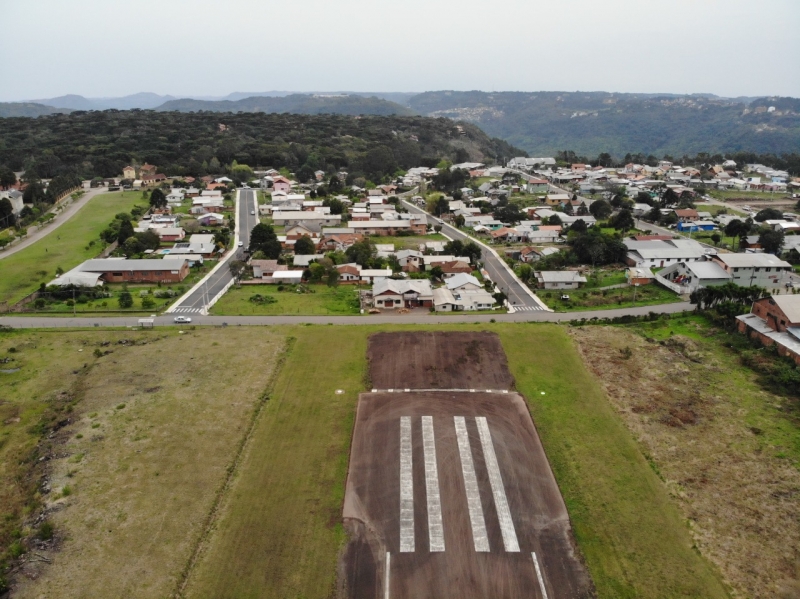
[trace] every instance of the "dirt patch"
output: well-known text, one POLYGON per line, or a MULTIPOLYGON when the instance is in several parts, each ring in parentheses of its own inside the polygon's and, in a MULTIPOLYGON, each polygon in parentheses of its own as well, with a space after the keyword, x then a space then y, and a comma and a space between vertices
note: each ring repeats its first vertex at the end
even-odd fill
POLYGON ((505 390, 512 389, 514 384, 500 340, 495 334, 488 332, 400 332, 396 333, 378 333, 370 337, 368 349, 369 369, 372 387, 378 389, 482 389, 505 390))
POLYGON ((614 327, 587 327, 570 329, 588 368, 600 379, 610 399, 687 518, 698 550, 718 567, 737 597, 798 597, 800 571, 800 473, 789 460, 780 458, 780 448, 767 444, 764 426, 774 426, 763 413, 763 406, 780 404, 780 399, 756 388, 738 366, 708 342, 677 335, 663 342, 646 339, 631 331, 614 327))

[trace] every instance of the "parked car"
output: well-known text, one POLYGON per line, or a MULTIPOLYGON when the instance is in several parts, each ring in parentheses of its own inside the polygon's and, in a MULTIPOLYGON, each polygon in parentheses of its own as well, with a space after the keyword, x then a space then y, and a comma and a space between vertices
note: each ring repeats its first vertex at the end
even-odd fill
POLYGON ((570 296, 567 294, 562 294, 560 297, 560 299, 564 301, 568 301, 570 300, 570 296))
POLYGON ((175 323, 191 323, 192 320, 191 317, 183 316, 177 316, 173 319, 175 323))
POLYGON ((239 241, 237 245, 239 246, 237 247, 243 247, 243 241, 239 241))

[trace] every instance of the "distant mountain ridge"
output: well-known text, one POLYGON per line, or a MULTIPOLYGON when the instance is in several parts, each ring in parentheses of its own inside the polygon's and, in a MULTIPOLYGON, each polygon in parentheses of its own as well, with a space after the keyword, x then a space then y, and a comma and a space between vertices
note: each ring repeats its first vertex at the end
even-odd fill
POLYGON ((224 112, 263 112, 270 113, 368 115, 386 116, 390 115, 407 116, 413 115, 414 111, 399 104, 375 97, 367 97, 352 95, 308 95, 294 94, 283 97, 250 97, 235 101, 226 100, 210 101, 187 99, 171 100, 155 109, 161 111, 197 112, 201 111, 224 112))
POLYGON ((31 102, 11 102, 7 103, 0 103, 0 118, 19 117, 32 117, 32 118, 60 113, 68 113, 72 111, 66 109, 62 109, 31 102))
POLYGON ((672 94, 620 94, 604 92, 473 92, 439 91, 415 95, 408 105, 422 115, 462 120, 477 124, 491 136, 498 137, 535 155, 551 155, 560 150, 572 150, 581 155, 595 156, 604 151, 621 158, 627 153, 652 154, 656 156, 745 151, 760 153, 795 153, 800 147, 800 100, 792 98, 727 99, 709 94, 678 95, 672 94))

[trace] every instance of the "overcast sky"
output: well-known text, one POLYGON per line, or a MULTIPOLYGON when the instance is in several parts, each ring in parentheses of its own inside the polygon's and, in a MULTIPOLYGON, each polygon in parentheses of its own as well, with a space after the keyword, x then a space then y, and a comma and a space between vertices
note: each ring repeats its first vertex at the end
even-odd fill
POLYGON ((176 95, 224 95, 236 91, 419 91, 438 90, 535 91, 539 90, 692 93, 706 92, 725 96, 800 95, 800 0, 669 0, 507 0, 500 2, 465 0, 0 0, 4 34, 0 38, 0 101, 55 97, 70 93, 92 97, 125 95, 142 91, 176 95))

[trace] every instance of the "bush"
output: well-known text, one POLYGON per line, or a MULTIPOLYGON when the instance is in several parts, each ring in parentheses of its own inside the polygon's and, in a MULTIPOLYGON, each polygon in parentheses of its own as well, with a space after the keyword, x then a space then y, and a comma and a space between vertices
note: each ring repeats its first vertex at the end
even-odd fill
POLYGON ((54 528, 52 524, 48 521, 43 521, 39 527, 37 532, 37 536, 40 540, 44 540, 44 541, 52 539, 54 532, 54 528))
POLYGON ((252 303, 260 305, 277 303, 277 299, 272 296, 268 295, 264 296, 260 294, 256 294, 251 296, 248 301, 252 303))
POLYGON ((123 309, 131 308, 133 305, 133 299, 129 291, 124 291, 120 293, 118 300, 119 307, 123 309))
POLYGON ((141 303, 143 310, 149 310, 155 308, 156 304, 155 300, 151 296, 147 296, 141 299, 141 303))

